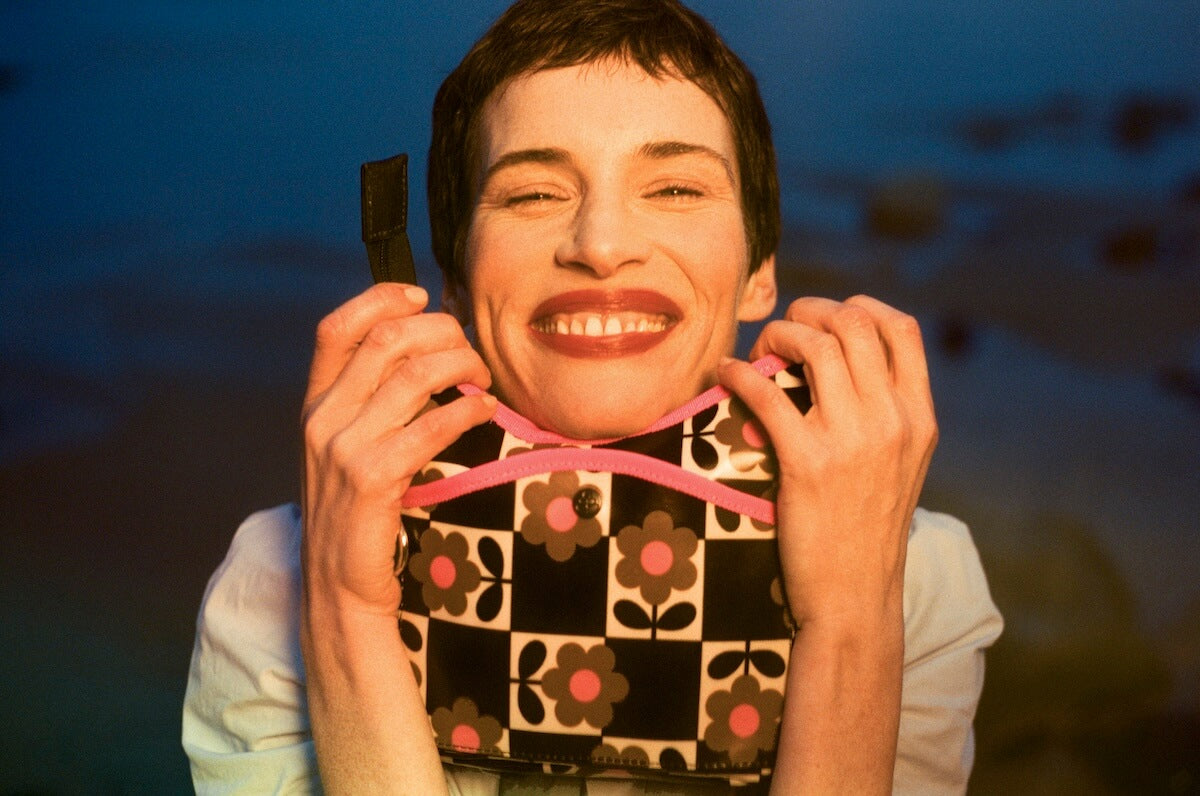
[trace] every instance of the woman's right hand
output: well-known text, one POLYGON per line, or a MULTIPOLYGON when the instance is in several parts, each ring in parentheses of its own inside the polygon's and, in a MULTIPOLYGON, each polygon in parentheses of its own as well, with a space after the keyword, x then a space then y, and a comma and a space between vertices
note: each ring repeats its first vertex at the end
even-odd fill
POLYGON ((446 787, 422 698, 396 626, 401 590, 392 565, 400 526, 401 499, 416 472, 468 428, 490 418, 496 399, 483 395, 464 397, 422 413, 433 394, 466 381, 486 389, 491 378, 479 355, 469 346, 460 324, 449 315, 423 312, 429 296, 422 289, 398 284, 378 284, 344 304, 320 322, 303 411, 304 440, 301 647, 304 659, 309 713, 322 782, 327 793, 445 793, 446 787))
POLYGON ((400 520, 401 499, 415 473, 467 429, 491 418, 497 401, 490 395, 465 396, 421 414, 435 393, 468 381, 486 390, 492 379, 480 356, 471 348, 459 322, 445 313, 423 312, 429 298, 423 288, 384 282, 351 299, 322 320, 317 329, 315 351, 302 413, 304 452, 303 496, 305 601, 311 609, 313 599, 335 612, 395 615, 399 602, 399 586, 392 566, 400 520))

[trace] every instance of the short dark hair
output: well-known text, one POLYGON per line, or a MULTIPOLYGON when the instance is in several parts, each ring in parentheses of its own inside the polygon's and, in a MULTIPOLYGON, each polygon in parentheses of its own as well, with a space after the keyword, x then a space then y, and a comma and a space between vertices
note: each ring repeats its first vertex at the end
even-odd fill
POLYGON ((705 19, 675 0, 518 0, 502 14, 441 85, 433 105, 432 136, 426 177, 433 253, 450 287, 465 286, 465 247, 482 157, 478 125, 483 105, 496 90, 514 78, 540 70, 572 66, 615 57, 634 63, 653 77, 678 76, 693 82, 714 100, 729 120, 741 182, 741 203, 752 271, 777 249, 780 235, 779 191, 775 155, 768 118, 753 75, 705 19))

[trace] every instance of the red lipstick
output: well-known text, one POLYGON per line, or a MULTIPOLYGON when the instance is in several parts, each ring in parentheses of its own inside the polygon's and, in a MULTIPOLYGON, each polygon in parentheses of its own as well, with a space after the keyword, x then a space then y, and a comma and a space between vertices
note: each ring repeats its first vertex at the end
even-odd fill
POLYGON ((682 312, 677 304, 661 293, 643 289, 613 291, 585 290, 562 293, 541 303, 534 311, 529 326, 536 339, 544 345, 564 355, 578 357, 614 357, 641 353, 655 346, 668 335, 681 318, 682 312))

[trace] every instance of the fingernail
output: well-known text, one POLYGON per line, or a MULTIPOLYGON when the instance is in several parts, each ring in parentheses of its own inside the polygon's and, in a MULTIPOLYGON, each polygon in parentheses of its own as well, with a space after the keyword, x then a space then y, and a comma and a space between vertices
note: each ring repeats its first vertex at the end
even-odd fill
POLYGON ((737 361, 735 358, 727 356, 723 356, 720 361, 719 366, 723 367, 733 362, 737 361))
POLYGON ((404 293, 406 297, 412 302, 418 304, 424 304, 428 299, 428 294, 424 289, 418 286, 410 286, 405 288, 404 293))
POLYGON ((484 403, 488 408, 492 408, 496 407, 498 403, 498 399, 494 396, 487 393, 483 393, 480 397, 484 403))

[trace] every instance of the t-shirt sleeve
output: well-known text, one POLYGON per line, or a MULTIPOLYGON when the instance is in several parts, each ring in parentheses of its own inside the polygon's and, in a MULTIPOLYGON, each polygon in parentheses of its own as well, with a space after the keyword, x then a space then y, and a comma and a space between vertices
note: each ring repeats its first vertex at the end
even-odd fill
POLYGON ((190 761, 194 787, 199 795, 242 793, 321 793, 307 711, 299 637, 300 597, 300 516, 297 506, 287 505, 252 515, 239 527, 226 557, 209 582, 201 606, 183 710, 182 743, 190 761))
POLYGON ((992 600, 976 548, 965 525, 952 517, 918 509, 910 532, 904 598, 905 632, 905 656, 899 736, 894 783, 894 794, 963 794, 974 760, 973 720, 983 685, 985 649, 996 640, 1004 624, 992 600))

